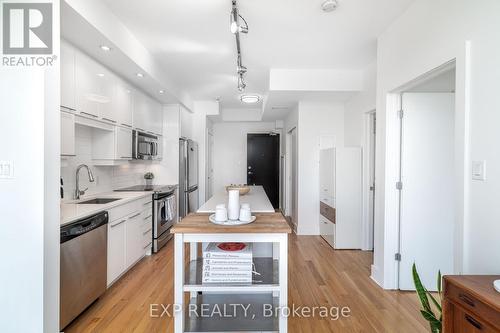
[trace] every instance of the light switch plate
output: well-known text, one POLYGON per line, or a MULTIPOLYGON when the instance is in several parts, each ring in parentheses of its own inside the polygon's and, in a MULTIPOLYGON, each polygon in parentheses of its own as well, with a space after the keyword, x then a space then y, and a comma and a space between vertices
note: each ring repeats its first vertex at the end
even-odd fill
POLYGON ((11 161, 0 161, 0 178, 2 179, 6 179, 13 178, 14 174, 13 169, 13 162, 11 161))
POLYGON ((473 161, 472 164, 472 179, 475 180, 485 181, 486 179, 486 161, 473 161))

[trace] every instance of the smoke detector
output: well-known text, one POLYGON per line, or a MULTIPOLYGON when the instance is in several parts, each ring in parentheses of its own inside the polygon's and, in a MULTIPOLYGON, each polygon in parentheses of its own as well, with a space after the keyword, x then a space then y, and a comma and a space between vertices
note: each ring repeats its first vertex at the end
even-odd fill
POLYGON ((322 4, 322 10, 325 12, 331 12, 338 8, 338 1, 336 0, 325 0, 322 4))

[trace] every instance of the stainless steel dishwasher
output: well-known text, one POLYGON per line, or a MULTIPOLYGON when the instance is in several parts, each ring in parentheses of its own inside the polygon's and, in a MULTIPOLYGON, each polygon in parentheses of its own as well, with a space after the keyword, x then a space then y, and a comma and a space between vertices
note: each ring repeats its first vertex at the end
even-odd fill
POLYGON ((106 291, 107 280, 107 235, 108 213, 102 212, 62 227, 60 233, 60 330, 65 327, 106 291))

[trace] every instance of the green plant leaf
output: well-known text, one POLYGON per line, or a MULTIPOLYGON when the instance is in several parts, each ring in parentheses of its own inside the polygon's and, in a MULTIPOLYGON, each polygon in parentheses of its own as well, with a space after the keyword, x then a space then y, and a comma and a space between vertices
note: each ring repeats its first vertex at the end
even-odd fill
POLYGON ((431 299, 432 302, 438 310, 440 314, 441 312, 442 314, 442 308, 440 304, 440 302, 439 304, 435 298, 434 298, 430 292, 426 290, 426 291, 428 295, 431 299))
POLYGON ((433 313, 423 310, 420 311, 425 320, 426 319, 429 322, 431 329, 432 332, 441 332, 442 328, 442 322, 437 319, 436 318, 433 313))
POLYGON ((437 284, 437 288, 440 300, 441 302, 442 300, 442 275, 440 269, 438 272, 437 284))
POLYGON ((426 312, 433 314, 427 295, 427 292, 422 283, 419 276, 415 263, 414 263, 412 267, 412 272, 415 288, 423 308, 426 312))

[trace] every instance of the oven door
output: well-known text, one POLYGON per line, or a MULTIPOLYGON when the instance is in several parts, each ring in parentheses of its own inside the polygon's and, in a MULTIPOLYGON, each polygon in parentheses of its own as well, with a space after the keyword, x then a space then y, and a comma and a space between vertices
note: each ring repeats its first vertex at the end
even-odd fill
POLYGON ((175 201, 175 196, 173 195, 168 197, 154 200, 154 213, 153 236, 155 238, 157 238, 170 228, 174 223, 176 218, 175 201))

